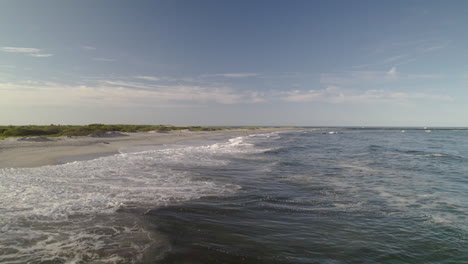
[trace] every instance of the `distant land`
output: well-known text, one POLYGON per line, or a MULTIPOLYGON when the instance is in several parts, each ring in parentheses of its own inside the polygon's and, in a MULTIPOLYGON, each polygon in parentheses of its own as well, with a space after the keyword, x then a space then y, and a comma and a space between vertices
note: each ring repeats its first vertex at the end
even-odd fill
POLYGON ((9 137, 19 137, 42 136, 56 137, 61 136, 83 136, 98 135, 113 132, 145 132, 154 131, 165 132, 177 130, 204 131, 211 131, 231 129, 256 129, 259 127, 213 127, 191 126, 152 125, 139 125, 117 124, 100 124, 78 125, 55 125, 47 125, 41 126, 37 125, 17 126, 0 126, 0 140, 9 137))
MULTIPOLYGON (((236 129, 254 129, 274 127, 287 127, 285 126, 250 126, 246 127, 240 126, 183 126, 161 125, 141 125, 119 124, 100 124, 78 125, 54 125, 49 125, 0 126, 0 140, 9 137, 20 137, 43 136, 51 137, 66 136, 83 136, 98 135, 113 132, 146 132, 153 131, 164 132, 180 130, 201 131, 210 131, 236 129)), ((362 126, 296 126, 295 128, 339 129, 360 130, 364 129, 369 130, 468 130, 468 127, 406 127, 372 126, 368 127, 362 126)))

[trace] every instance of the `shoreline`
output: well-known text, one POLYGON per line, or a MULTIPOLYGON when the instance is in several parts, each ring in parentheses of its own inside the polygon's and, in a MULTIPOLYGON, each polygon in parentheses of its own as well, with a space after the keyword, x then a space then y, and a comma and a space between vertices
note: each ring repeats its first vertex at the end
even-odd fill
POLYGON ((20 138, 8 138, 0 141, 0 169, 7 168, 30 168, 51 165, 56 165, 78 160, 83 160, 96 158, 102 156, 117 154, 120 149, 135 146, 172 144, 197 139, 221 135, 235 135, 250 134, 299 129, 297 128, 261 128, 253 130, 237 129, 210 131, 174 131, 162 133, 141 132, 135 133, 122 133, 118 136, 105 137, 93 137, 89 136, 46 138, 46 140, 38 142, 23 140, 17 140, 20 138))

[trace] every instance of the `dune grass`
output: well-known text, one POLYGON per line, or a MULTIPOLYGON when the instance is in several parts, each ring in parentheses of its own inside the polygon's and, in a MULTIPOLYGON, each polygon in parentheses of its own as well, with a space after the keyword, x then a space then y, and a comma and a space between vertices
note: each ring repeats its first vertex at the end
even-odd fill
POLYGON ((55 137, 62 136, 86 136, 98 134, 103 134, 109 132, 133 132, 162 131, 182 130, 201 131, 212 131, 237 128, 248 129, 257 129, 257 127, 213 127, 191 126, 181 126, 159 125, 137 125, 115 124, 94 124, 78 126, 80 125, 52 125, 54 124, 42 126, 35 125, 21 126, 0 126, 0 140, 9 137, 20 137, 43 136, 55 137))

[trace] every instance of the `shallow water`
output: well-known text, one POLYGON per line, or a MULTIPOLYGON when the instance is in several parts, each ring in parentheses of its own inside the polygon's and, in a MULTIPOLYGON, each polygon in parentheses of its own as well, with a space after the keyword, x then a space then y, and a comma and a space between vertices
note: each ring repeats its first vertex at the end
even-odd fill
POLYGON ((310 130, 240 136, 232 139, 221 137, 168 146, 151 146, 122 150, 121 154, 97 159, 31 169, 0 169, 0 263, 468 263, 468 195, 468 132, 444 130, 421 131, 359 130, 339 129, 337 134, 322 134, 325 130, 310 130))

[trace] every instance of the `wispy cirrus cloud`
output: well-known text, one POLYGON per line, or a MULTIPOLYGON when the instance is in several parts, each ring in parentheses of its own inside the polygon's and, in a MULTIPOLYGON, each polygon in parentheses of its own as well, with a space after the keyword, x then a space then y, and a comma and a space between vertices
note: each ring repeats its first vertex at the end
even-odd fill
POLYGON ((146 83, 135 81, 128 81, 129 77, 118 79, 100 80, 84 85, 75 85, 53 82, 27 81, 17 82, 0 82, 0 105, 8 106, 19 105, 38 106, 36 105, 89 106, 116 107, 129 106, 127 107, 140 106, 148 107, 187 106, 205 104, 220 104, 225 105, 286 102, 295 103, 311 103, 352 104, 371 104, 376 103, 399 104, 412 104, 421 101, 453 101, 452 96, 427 92, 407 92, 379 89, 370 89, 364 90, 343 88, 332 85, 322 89, 311 89, 307 90, 293 89, 280 91, 276 90, 257 91, 253 90, 240 90, 224 86, 204 85, 158 84, 146 83))
POLYGON ((282 100, 284 101, 300 103, 313 102, 325 102, 338 104, 341 103, 382 103, 403 104, 407 104, 413 101, 418 100, 445 101, 453 101, 453 97, 446 95, 418 92, 404 92, 388 91, 381 89, 371 89, 362 91, 349 89, 344 89, 334 86, 330 86, 324 89, 303 91, 300 90, 286 91, 282 93, 282 100))
POLYGON ((13 53, 23 53, 27 54, 34 53, 38 53, 42 50, 35 48, 31 48, 13 47, 0 47, 0 51, 4 52, 13 53))
POLYGON ((389 65, 398 66, 408 64, 430 56, 435 53, 448 48, 453 41, 446 39, 415 39, 417 40, 395 41, 384 41, 379 45, 363 57, 368 61, 351 67, 354 69, 359 69, 370 68, 380 66, 391 66, 389 65))
POLYGON ((160 81, 161 79, 162 78, 151 76, 133 76, 133 78, 138 79, 149 81, 160 81))
POLYGON ((257 73, 224 73, 220 74, 206 74, 201 76, 204 77, 217 77, 234 78, 239 78, 254 77, 260 75, 257 73))
POLYGON ((171 83, 169 82, 175 83, 173 82, 182 83, 192 83, 190 84, 197 83, 213 83, 204 81, 199 78, 187 78, 189 77, 179 78, 167 76, 161 76, 161 77, 142 75, 136 75, 138 76, 133 76, 131 77, 132 79, 141 80, 149 82, 162 82, 171 83))
POLYGON ((442 74, 408 74, 407 73, 406 78, 411 79, 438 79, 446 77, 446 75, 442 74))
POLYGON ((407 104, 419 100, 450 101, 454 99, 450 96, 445 94, 438 94, 431 91, 414 91, 410 92, 411 89, 406 89, 402 92, 400 87, 407 87, 416 80, 419 86, 426 80, 445 78, 445 75, 439 74, 411 74, 399 72, 395 66, 386 71, 352 71, 340 73, 328 74, 321 74, 320 83, 327 85, 326 89, 313 90, 307 91, 298 91, 285 93, 285 100, 293 102, 301 102, 320 101, 334 103, 384 103, 407 104), (380 87, 387 87, 385 90, 380 87))
POLYGON ((29 54, 29 56, 36 57, 41 57, 39 58, 44 57, 50 57, 54 55, 52 54, 45 54, 39 53, 35 54, 37 53, 31 53, 33 54, 29 54))
POLYGON ((387 58, 382 61, 382 64, 385 64, 394 63, 403 59, 405 59, 410 55, 406 54, 402 54, 393 56, 387 58))
POLYGON ((392 67, 387 71, 351 71, 339 73, 327 73, 321 74, 320 78, 320 82, 324 84, 331 85, 354 85, 375 84, 408 80, 425 79, 433 79, 442 78, 446 76, 442 74, 408 74, 399 72, 396 67, 392 67))
POLYGON ((91 46, 85 45, 80 47, 82 48, 82 49, 90 51, 96 50, 98 48, 91 46))
POLYGON ((116 79, 118 80, 100 80, 96 82, 85 85, 69 85, 61 83, 51 82, 26 81, 11 83, 0 83, 0 105, 8 106, 15 105, 22 105, 35 106, 39 105, 92 106, 112 107, 131 106, 159 107, 162 106, 179 106, 196 105, 209 103, 216 104, 241 104, 258 103, 264 101, 264 97, 260 94, 254 91, 237 91, 228 87, 216 87, 192 85, 152 85, 136 82, 131 82, 116 79))
POLYGON ((131 82, 123 80, 103 80, 99 81, 106 86, 114 87, 120 89, 144 91, 148 92, 148 98, 152 98, 156 101, 187 103, 206 103, 231 104, 258 103, 264 101, 264 97, 257 92, 253 91, 237 91, 229 87, 217 86, 184 85, 176 84, 166 85, 154 84, 146 84, 135 82, 131 82))
POLYGON ((104 62, 114 62, 115 60, 116 59, 104 58, 101 57, 97 57, 92 59, 95 61, 104 62))
POLYGON ((99 85, 105 86, 109 86, 124 87, 125 89, 144 90, 154 90, 159 88, 159 86, 157 85, 150 85, 142 83, 126 81, 118 80, 119 79, 115 80, 100 80, 98 81, 99 85))
POLYGON ((38 57, 49 57, 54 55, 49 53, 44 53, 42 49, 34 48, 14 47, 7 47, 3 46, 5 47, 0 47, 0 51, 2 52, 9 53, 15 53, 22 54, 27 56, 38 57))
POLYGON ((435 51, 440 50, 446 47, 448 45, 434 45, 436 46, 432 46, 424 47, 420 48, 420 51, 423 53, 431 52, 435 51))
POLYGON ((327 73, 321 74, 320 78, 320 82, 324 84, 333 85, 345 85, 366 83, 375 82, 382 82, 387 81, 393 79, 390 77, 397 75, 396 68, 392 67, 389 71, 352 71, 340 73, 327 73))

